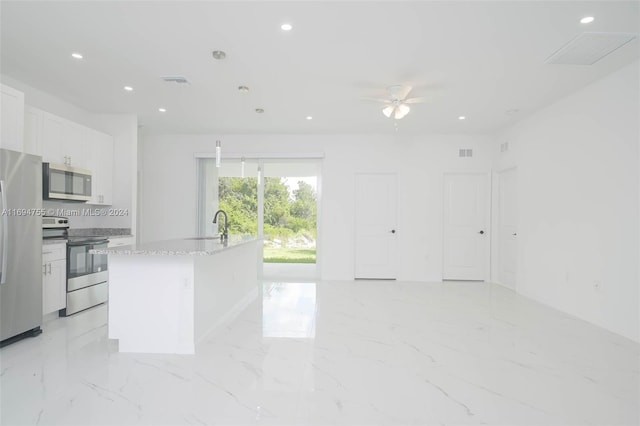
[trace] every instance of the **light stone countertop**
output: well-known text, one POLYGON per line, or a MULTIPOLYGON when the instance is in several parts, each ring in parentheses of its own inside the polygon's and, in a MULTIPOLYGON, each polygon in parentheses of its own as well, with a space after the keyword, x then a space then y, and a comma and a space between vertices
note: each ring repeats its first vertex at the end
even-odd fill
POLYGON ((263 238, 249 235, 229 235, 228 240, 226 244, 222 244, 219 237, 197 238, 190 238, 160 241, 101 249, 90 250, 90 254, 136 255, 159 256, 206 256, 213 255, 246 244, 262 240, 263 238))
POLYGON ((131 236, 131 228, 70 228, 68 232, 70 237, 87 236, 103 236, 111 238, 131 236))
POLYGON ((126 234, 128 235, 107 235, 106 237, 110 240, 118 239, 123 238, 130 238, 135 236, 131 234, 126 234))

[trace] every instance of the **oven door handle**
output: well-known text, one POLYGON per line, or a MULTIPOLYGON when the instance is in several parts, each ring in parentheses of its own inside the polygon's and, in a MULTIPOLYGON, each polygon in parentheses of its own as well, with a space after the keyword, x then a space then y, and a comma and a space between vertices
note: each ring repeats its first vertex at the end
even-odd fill
POLYGON ((108 243, 109 240, 91 240, 87 241, 80 241, 76 242, 72 241, 68 241, 67 244, 69 246, 93 246, 99 244, 104 244, 108 243))

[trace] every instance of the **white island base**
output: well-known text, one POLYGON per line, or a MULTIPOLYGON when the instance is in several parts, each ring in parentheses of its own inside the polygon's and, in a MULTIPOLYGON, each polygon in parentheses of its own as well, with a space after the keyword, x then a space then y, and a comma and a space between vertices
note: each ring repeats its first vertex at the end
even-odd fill
POLYGON ((135 246, 120 247, 95 251, 109 255, 109 295, 108 312, 109 339, 119 339, 119 352, 195 354, 195 344, 212 331, 230 321, 258 296, 258 238, 231 238, 226 248, 217 240, 178 240, 135 246))

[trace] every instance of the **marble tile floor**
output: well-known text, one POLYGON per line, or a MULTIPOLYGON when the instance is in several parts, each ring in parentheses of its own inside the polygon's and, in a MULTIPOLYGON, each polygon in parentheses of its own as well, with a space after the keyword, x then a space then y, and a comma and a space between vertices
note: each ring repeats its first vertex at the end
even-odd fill
POLYGON ((276 281, 288 281, 286 282, 297 281, 308 282, 317 280, 317 264, 313 264, 277 263, 263 263, 263 276, 265 280, 276 281))
POLYGON ((54 319, 45 323, 43 335, 5 347, 0 352, 0 424, 5 425, 166 425, 467 425, 484 424, 517 425, 637 425, 639 421, 639 344, 529 300, 499 286, 483 283, 356 282, 264 283, 262 295, 234 321, 199 344, 194 355, 120 354, 115 343, 107 339, 106 310, 103 305, 69 318, 54 319))

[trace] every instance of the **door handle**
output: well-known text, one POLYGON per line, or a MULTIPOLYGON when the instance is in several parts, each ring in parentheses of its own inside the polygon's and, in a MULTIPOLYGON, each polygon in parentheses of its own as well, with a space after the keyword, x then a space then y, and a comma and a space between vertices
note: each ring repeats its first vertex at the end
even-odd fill
POLYGON ((484 230, 480 230, 479 233, 479 234, 483 235, 485 233, 484 230))
POLYGON ((512 236, 517 236, 517 233, 513 233, 512 236))
POLYGON ((395 228, 394 230, 393 228, 390 232, 393 234, 397 233, 396 232, 395 228))
POLYGON ((51 274, 51 270, 52 266, 51 263, 48 263, 48 274, 51 274))

